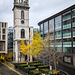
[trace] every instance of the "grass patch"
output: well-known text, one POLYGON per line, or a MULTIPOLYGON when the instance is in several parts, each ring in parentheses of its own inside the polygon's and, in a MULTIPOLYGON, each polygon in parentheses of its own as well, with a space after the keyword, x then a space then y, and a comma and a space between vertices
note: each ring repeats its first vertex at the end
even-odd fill
POLYGON ((53 70, 49 72, 52 74, 56 74, 54 75, 59 74, 60 74, 60 71, 57 71, 53 70))

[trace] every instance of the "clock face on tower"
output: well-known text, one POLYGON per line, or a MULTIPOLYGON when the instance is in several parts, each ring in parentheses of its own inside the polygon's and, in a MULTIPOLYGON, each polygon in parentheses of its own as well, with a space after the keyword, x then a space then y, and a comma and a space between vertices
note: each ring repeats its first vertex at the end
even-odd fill
POLYGON ((24 24, 24 20, 23 21, 22 19, 21 24, 24 24))

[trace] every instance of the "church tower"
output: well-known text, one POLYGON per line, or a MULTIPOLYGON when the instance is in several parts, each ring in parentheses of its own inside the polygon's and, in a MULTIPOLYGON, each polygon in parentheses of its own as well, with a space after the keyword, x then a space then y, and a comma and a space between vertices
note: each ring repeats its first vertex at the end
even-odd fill
MULTIPOLYGON (((29 0, 14 0, 13 14, 13 22, 14 26, 13 24, 14 30, 14 35, 13 39, 14 37, 14 42, 13 46, 14 50, 13 48, 14 60, 16 62, 25 62, 26 59, 24 58, 26 58, 25 55, 22 54, 20 49, 21 39, 23 39, 26 45, 33 36, 33 27, 29 27, 29 7, 30 9, 29 4, 29 0), (30 36, 31 34, 31 38, 30 36)), ((32 57, 29 59, 32 60, 32 57)))

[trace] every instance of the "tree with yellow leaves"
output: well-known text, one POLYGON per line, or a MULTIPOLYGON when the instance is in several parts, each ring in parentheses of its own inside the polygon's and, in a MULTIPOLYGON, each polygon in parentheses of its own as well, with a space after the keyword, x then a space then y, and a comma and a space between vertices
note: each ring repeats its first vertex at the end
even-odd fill
POLYGON ((37 57, 38 57, 38 53, 44 48, 42 47, 44 43, 43 44, 42 38, 39 32, 37 31, 38 32, 34 33, 33 38, 31 41, 32 42, 31 46, 29 43, 27 46, 25 45, 23 40, 21 40, 21 44, 20 47, 21 51, 23 54, 28 56, 28 57, 32 55, 32 56, 37 57))
POLYGON ((20 47, 21 51, 23 54, 28 56, 27 62, 28 60, 29 62, 28 58, 29 60, 30 51, 31 45, 28 43, 27 47, 24 42, 24 40, 21 40, 21 44, 20 47))
POLYGON ((30 41, 32 41, 31 50, 31 55, 35 57, 38 57, 38 53, 42 50, 42 47, 44 43, 43 44, 42 38, 38 30, 35 34, 34 32, 33 39, 30 41))

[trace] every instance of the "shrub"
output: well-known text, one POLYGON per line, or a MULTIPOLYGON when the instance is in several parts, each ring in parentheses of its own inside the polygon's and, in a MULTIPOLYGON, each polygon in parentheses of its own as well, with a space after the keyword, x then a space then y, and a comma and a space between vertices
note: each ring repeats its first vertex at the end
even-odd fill
POLYGON ((44 69, 49 69, 49 65, 45 65, 41 66, 38 66, 39 70, 44 69))
POLYGON ((51 73, 49 74, 54 75, 60 75, 60 71, 57 71, 53 70, 49 72, 51 73))
POLYGON ((20 66, 18 65, 27 64, 25 63, 14 63, 16 69, 17 68, 20 66))
POLYGON ((40 63, 33 63, 35 64, 30 64, 30 66, 35 66, 37 69, 38 66, 42 66, 44 64, 40 63))
POLYGON ((22 64, 18 66, 26 67, 29 65, 26 64, 22 64))
POLYGON ((35 63, 37 63, 37 61, 31 61, 33 62, 28 62, 29 65, 35 63))
POLYGON ((36 70, 31 70, 30 73, 30 75, 37 75, 41 74, 41 72, 36 70))
POLYGON ((33 67, 29 67, 31 68, 25 67, 23 67, 23 71, 24 71, 28 73, 31 71, 29 70, 35 70, 37 68, 33 67))
POLYGON ((43 73, 47 73, 51 70, 47 69, 41 69, 41 72, 43 73))

